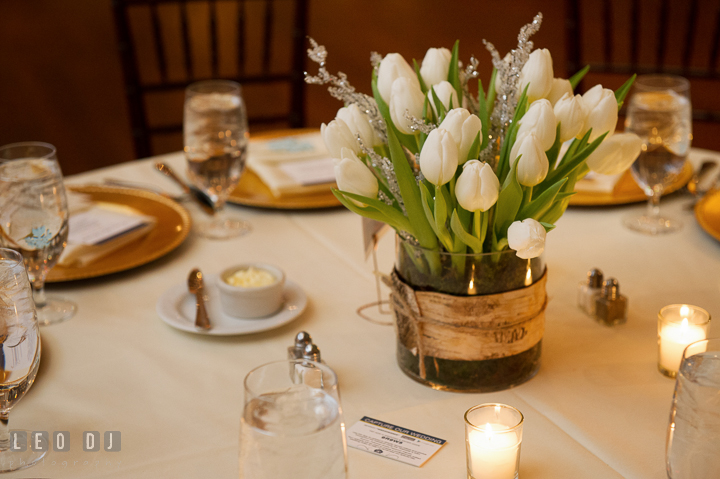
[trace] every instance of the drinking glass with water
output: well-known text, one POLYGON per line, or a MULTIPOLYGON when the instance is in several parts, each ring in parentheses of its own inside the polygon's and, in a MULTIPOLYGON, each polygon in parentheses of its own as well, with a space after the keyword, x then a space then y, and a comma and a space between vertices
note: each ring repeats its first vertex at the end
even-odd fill
POLYGON ((670 479, 693 479, 717 477, 720 472, 720 339, 710 339, 691 343, 685 350, 677 377, 667 436, 666 459, 667 474, 670 479))
POLYGON ((45 279, 49 271, 58 261, 67 243, 69 215, 62 174, 57 158, 55 147, 47 143, 35 142, 9 144, 0 148, 0 245, 16 250, 22 254, 33 289, 33 295, 37 309, 38 322, 43 325, 60 322, 72 317, 76 310, 76 305, 66 299, 45 295, 44 289, 45 279))
POLYGON ((240 429, 240 479, 274 479, 283 478, 306 479, 345 479, 347 472, 347 449, 336 375, 331 369, 322 364, 305 360, 285 360, 267 364, 254 369, 245 378, 245 400, 240 429))
POLYGON ((644 233, 653 235, 675 231, 683 225, 680 221, 660 214, 659 203, 664 190, 673 183, 683 169, 690 148, 692 136, 692 123, 689 82, 685 78, 668 75, 647 75, 638 77, 628 107, 625 129, 638 135, 643 141, 641 153, 631 167, 631 173, 648 198, 648 206, 647 213, 639 216, 631 216, 624 219, 624 223, 628 228, 644 233))
MULTIPOLYGON (((33 384, 38 370, 41 352, 41 346, 34 303, 26 269, 22 257, 17 251, 0 248, 0 472, 6 472, 31 466, 41 459, 45 453, 28 447, 23 451, 13 450, 14 442, 8 427, 9 412, 25 394, 33 384)), ((26 441, 30 441, 30 434, 26 432, 26 441)), ((46 440, 43 445, 47 448, 46 440)))
POLYGON ((228 197, 237 185, 244 170, 246 161, 248 138, 247 117, 239 83, 223 80, 209 80, 194 83, 187 87, 184 111, 184 149, 188 167, 188 177, 195 186, 205 192, 214 201, 217 212, 213 218, 203 221, 195 221, 197 232, 203 236, 215 239, 225 239, 240 236, 249 231, 249 225, 242 220, 223 214, 222 210, 228 197))

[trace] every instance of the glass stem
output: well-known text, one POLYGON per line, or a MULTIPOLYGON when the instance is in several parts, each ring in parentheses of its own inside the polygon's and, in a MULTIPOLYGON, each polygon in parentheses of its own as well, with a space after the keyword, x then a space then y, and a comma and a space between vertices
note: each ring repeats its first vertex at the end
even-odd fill
POLYGON ((10 438, 8 422, 9 422, 9 412, 5 411, 0 412, 0 451, 5 451, 10 449, 10 438))
POLYGON ((47 301, 44 288, 44 281, 37 281, 32 284, 33 292, 33 299, 37 308, 41 308, 45 306, 47 301))
POLYGON ((649 197, 648 202, 647 215, 652 218, 660 217, 660 203, 661 193, 656 191, 649 197))

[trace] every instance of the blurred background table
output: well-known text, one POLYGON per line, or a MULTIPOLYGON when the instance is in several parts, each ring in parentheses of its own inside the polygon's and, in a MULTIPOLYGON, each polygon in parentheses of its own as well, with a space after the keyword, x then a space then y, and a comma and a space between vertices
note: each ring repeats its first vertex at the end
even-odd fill
MULTIPOLYGON (((322 349, 324 359, 339 375, 346 424, 351 425, 365 415, 449 440, 446 446, 421 469, 352 449, 349 454, 350 479, 466 477, 463 413, 474 404, 499 401, 519 408, 526 417, 519 475, 524 479, 663 478, 665 437, 674 383, 657 372, 657 311, 668 303, 688 303, 702 306, 714 314, 720 313, 720 245, 700 228, 685 206, 691 199, 677 195, 663 200, 663 208, 686 223, 681 232, 652 238, 624 229, 620 216, 646 207, 642 204, 609 208, 571 208, 548 238, 546 258, 549 270, 547 319, 541 369, 536 377, 513 390, 487 394, 461 394, 431 390, 406 377, 395 364, 395 335, 392 327, 375 325, 356 316, 356 307, 375 300, 375 286, 371 263, 364 260, 359 217, 342 209, 290 212, 228 206, 253 223, 250 235, 231 241, 205 240, 192 235, 173 253, 140 268, 105 277, 48 286, 79 304, 78 314, 66 323, 42 329, 43 353, 38 381, 14 411, 10 426, 33 430, 70 431, 70 452, 49 452, 44 462, 30 471, 10 473, 7 477, 37 477, 237 478, 239 420, 243 402, 242 379, 249 370, 263 363, 284 358, 296 332, 307 329, 322 349), (158 297, 172 285, 184 281, 193 266, 214 274, 231 264, 252 260, 276 264, 308 293, 309 307, 297 321, 278 329, 248 336, 210 337, 176 331, 161 321, 154 310, 158 297), (577 285, 593 266, 620 280, 622 292, 630 298, 628 324, 610 329, 592 321, 576 307, 577 285), (82 452, 82 431, 121 431, 122 452, 82 452)), ((148 182, 174 192, 172 184, 151 168, 157 157, 68 177, 68 184, 96 183, 109 178, 148 182)), ((391 271, 395 240, 387 234, 379 248, 381 271, 391 271)), ((720 159, 720 154, 694 149, 691 158, 695 164, 709 156, 720 159)), ((181 153, 160 158, 184 172, 181 153)), ((203 214, 190 205, 192 215, 203 214)))

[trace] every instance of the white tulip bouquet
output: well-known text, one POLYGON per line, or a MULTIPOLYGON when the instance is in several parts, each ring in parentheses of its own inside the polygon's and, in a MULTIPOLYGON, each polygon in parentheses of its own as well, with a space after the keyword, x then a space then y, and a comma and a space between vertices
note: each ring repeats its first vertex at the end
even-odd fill
POLYGON ((459 59, 459 42, 451 50, 431 47, 420 64, 411 67, 400 54, 372 55, 372 97, 356 92, 343 73, 331 76, 325 68, 327 52, 310 38, 309 57, 321 66, 317 76, 306 75, 307 83, 328 84, 332 95, 346 102, 333 121, 322 125, 321 134, 334 161, 338 188, 333 192, 343 205, 360 215, 387 223, 404 239, 427 250, 454 253, 486 253, 514 249, 520 258, 535 258, 543 252, 545 237, 565 211, 577 181, 591 170, 603 174, 615 174, 627 169, 640 152, 641 140, 634 134, 614 134, 620 108, 635 76, 614 92, 597 84, 583 95, 575 94, 573 90, 588 71, 587 67, 568 79, 554 78, 551 53, 546 49, 534 49, 529 37, 538 30, 542 18, 540 14, 520 31, 518 46, 502 59, 491 43, 486 42, 495 66, 486 92, 480 79, 476 96, 470 92, 470 81, 478 78, 477 59, 471 58, 465 69, 459 59))

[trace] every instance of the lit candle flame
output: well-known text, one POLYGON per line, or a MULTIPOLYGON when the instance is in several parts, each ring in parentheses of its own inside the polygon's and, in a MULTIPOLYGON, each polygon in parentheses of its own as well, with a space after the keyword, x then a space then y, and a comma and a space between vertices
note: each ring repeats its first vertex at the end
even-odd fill
POLYGON ((486 423, 485 428, 485 436, 488 442, 492 441, 493 435, 493 431, 491 423, 486 423))
POLYGON ((680 309, 680 313, 681 317, 686 318, 689 316, 690 310, 688 306, 687 305, 683 305, 680 309))
POLYGON ((680 328, 681 328, 681 335, 684 336, 688 333, 689 325, 688 319, 686 318, 685 317, 682 321, 680 328))

